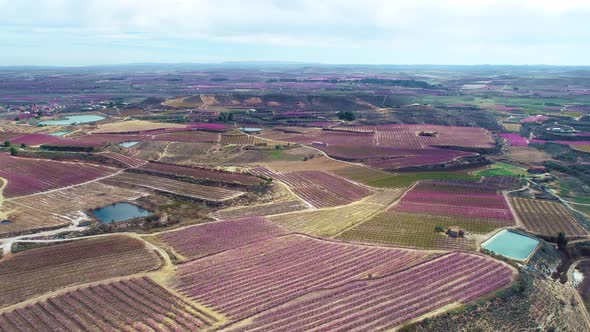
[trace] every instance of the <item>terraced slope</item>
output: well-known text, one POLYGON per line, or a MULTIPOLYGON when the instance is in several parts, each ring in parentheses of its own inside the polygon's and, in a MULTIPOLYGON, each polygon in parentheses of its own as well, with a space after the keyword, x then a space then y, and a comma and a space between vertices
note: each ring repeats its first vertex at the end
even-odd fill
POLYGON ((154 269, 160 265, 160 260, 156 253, 146 247, 143 241, 125 236, 109 236, 109 237, 81 240, 64 244, 55 245, 45 248, 32 249, 11 256, 0 262, 0 307, 17 303, 33 297, 71 285, 96 281, 118 276, 123 276, 154 269))
POLYGON ((7 312, 0 315, 0 331, 159 331, 202 331, 218 323, 218 319, 213 315, 174 295, 148 278, 138 278, 77 289, 28 306, 7 312))

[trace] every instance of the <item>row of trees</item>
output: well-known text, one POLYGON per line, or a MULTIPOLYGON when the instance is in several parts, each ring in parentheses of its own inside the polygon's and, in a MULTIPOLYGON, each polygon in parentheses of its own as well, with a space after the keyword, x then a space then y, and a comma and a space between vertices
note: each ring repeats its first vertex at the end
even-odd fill
MULTIPOLYGON (((18 154, 18 150, 14 145, 13 147, 10 141, 5 141, 4 143, 4 147, 9 149, 10 154, 13 155, 13 156, 18 154)), ((26 144, 23 143, 19 146, 22 148, 26 148, 26 144)))

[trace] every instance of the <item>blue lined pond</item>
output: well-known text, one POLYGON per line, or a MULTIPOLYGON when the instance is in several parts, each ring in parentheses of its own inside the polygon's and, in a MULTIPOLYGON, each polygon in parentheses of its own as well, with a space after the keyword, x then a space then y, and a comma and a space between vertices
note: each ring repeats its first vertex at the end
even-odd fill
POLYGON ((40 125, 62 125, 64 126, 78 124, 94 122, 100 121, 105 119, 105 117, 98 115, 72 115, 70 116, 65 116, 59 119, 51 120, 47 120, 39 122, 40 125))
POLYGON ((539 244, 540 240, 508 230, 502 230, 483 243, 482 242, 482 247, 495 253, 504 256, 508 258, 522 261, 527 260, 539 244))
POLYGON ((92 211, 93 215, 103 223, 109 223, 123 221, 143 217, 147 217, 153 214, 151 211, 144 209, 136 205, 125 202, 117 203, 104 207, 92 211))
POLYGON ((120 146, 124 148, 127 148, 132 147, 138 144, 140 142, 138 141, 127 141, 129 142, 124 142, 117 144, 120 146))

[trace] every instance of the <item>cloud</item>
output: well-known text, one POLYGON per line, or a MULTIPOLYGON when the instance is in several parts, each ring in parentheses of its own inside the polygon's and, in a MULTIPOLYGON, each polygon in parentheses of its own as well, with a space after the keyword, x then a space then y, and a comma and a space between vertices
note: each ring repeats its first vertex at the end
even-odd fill
MULTIPOLYGON (((123 42, 145 46, 171 44, 180 41, 194 45, 221 44, 234 45, 238 48, 246 46, 328 49, 364 49, 368 52, 408 52, 407 59, 423 58, 424 52, 430 52, 431 63, 452 60, 436 58, 437 53, 458 56, 457 63, 471 63, 470 59, 494 63, 493 58, 482 56, 481 51, 496 54, 503 49, 517 63, 536 63, 548 57, 531 55, 531 50, 564 54, 588 51, 590 24, 590 1, 584 0, 476 0, 416 0, 412 1, 370 0, 357 1, 345 0, 136 0, 0 0, 0 10, 3 14, 0 37, 14 45, 19 39, 25 43, 39 39, 58 42, 70 41, 72 49, 92 42, 117 45, 123 42), (560 50, 554 50, 555 45, 559 45, 560 50)), ((220 59, 228 56, 220 53, 220 59)), ((353 57, 348 62, 355 62, 353 57)))

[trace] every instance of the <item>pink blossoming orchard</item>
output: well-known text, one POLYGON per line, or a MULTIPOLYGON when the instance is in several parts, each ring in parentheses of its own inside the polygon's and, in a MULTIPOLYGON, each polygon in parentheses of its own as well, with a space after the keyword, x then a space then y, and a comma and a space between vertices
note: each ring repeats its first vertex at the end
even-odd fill
POLYGON ((0 331, 414 331, 590 331, 588 256, 590 249, 590 172, 590 103, 586 68, 413 66, 225 65, 183 65, 69 69, 0 69, 0 331), (91 120, 72 123, 71 118, 91 120))

